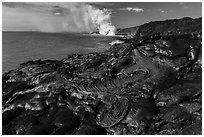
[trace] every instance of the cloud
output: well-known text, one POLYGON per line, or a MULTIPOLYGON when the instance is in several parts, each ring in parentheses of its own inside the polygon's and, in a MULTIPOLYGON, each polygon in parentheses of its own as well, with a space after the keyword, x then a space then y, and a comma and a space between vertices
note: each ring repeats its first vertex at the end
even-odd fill
POLYGON ((54 2, 27 2, 29 3, 21 2, 13 2, 9 3, 3 3, 2 10, 2 18, 3 30, 30 30, 46 32, 87 32, 100 30, 98 31, 102 34, 106 34, 114 31, 115 27, 111 24, 111 12, 106 9, 100 9, 94 6, 90 5, 86 3, 73 3, 69 2, 65 3, 59 2, 60 3, 54 2))
POLYGON ((108 7, 116 5, 118 3, 110 2, 87 2, 87 4, 93 5, 99 7, 108 7))
POLYGON ((164 13, 168 13, 168 11, 162 10, 159 12, 164 13))
POLYGON ((188 2, 179 2, 179 5, 184 5, 188 2))
POLYGON ((127 7, 125 8, 119 8, 118 10, 130 11, 137 12, 143 12, 145 11, 141 8, 133 7, 127 7))
POLYGON ((184 9, 188 9, 190 7, 186 6, 189 4, 186 2, 180 2, 179 5, 181 5, 184 9))
POLYGON ((174 12, 172 10, 166 11, 168 10, 164 10, 161 8, 157 9, 154 10, 162 13, 174 12))
POLYGON ((165 11, 163 10, 160 12, 165 13, 165 11))

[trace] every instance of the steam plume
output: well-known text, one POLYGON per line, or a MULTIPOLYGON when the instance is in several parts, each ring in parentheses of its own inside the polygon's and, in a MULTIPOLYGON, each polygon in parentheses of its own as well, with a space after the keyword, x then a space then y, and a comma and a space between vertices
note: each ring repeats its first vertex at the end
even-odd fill
MULTIPOLYGON (((100 34, 107 35, 115 35, 115 28, 111 22, 111 12, 106 9, 100 9, 86 3, 50 3, 30 2, 28 3, 4 3, 2 8, 3 12, 3 29, 13 25, 17 27, 20 26, 27 25, 27 28, 34 30, 45 32, 86 32, 99 31, 100 34), (16 24, 12 23, 13 22, 17 22, 16 24)), ((14 28, 16 27, 11 27, 14 28)))

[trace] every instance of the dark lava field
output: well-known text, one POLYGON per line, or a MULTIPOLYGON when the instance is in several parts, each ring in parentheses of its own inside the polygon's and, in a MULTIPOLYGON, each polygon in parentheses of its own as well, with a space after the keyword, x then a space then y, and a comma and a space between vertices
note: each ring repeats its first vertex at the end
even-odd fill
POLYGON ((4 135, 12 134, 23 135, 50 135, 63 135, 67 134, 72 135, 98 135, 102 134, 113 135, 139 135, 143 134, 150 135, 185 135, 202 134, 202 18, 193 19, 187 18, 152 22, 136 27, 119 30, 117 34, 124 34, 126 38, 121 38, 122 43, 111 46, 109 50, 100 53, 78 54, 69 55, 68 57, 60 60, 43 60, 29 61, 22 64, 17 68, 3 74, 2 79, 2 131, 4 135))

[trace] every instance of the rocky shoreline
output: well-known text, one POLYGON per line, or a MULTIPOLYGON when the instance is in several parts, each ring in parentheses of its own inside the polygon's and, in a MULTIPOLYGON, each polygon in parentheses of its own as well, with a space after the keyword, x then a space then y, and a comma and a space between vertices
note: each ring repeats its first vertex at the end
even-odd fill
POLYGON ((126 39, 120 39, 124 42, 113 44, 109 50, 100 53, 78 54, 69 55, 68 57, 60 60, 43 60, 29 61, 20 65, 17 69, 12 70, 3 74, 2 79, 2 130, 4 135, 13 134, 26 134, 30 135, 37 134, 46 135, 50 134, 55 135, 61 134, 82 135, 87 135, 112 134, 123 135, 144 134, 159 135, 178 134, 183 135, 202 134, 202 33, 202 19, 181 18, 183 19, 162 21, 158 22, 151 22, 140 26, 135 30, 120 32, 126 35, 126 39))

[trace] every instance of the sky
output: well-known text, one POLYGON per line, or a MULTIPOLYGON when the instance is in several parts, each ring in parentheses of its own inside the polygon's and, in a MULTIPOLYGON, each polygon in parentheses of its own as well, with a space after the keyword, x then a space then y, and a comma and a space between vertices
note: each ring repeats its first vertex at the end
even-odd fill
POLYGON ((202 3, 200 2, 190 2, 186 3, 182 2, 162 2, 164 3, 158 2, 147 2, 141 3, 143 2, 139 2, 135 3, 117 3, 110 6, 106 5, 108 6, 103 5, 107 8, 109 8, 113 9, 112 20, 113 24, 116 24, 117 27, 121 27, 122 28, 127 27, 140 25, 151 21, 157 21, 162 20, 179 18, 186 17, 190 17, 194 18, 201 17, 202 15, 202 3), (139 10, 119 10, 122 8, 129 8, 127 7, 137 9, 139 10))
POLYGON ((18 2, 14 3, 5 3, 5 1, 2 5, 2 27, 3 31, 23 31, 27 30, 36 31, 55 31, 59 32, 64 30, 69 31, 90 31, 98 24, 106 24, 115 26, 117 28, 124 28, 136 26, 152 21, 157 21, 162 20, 179 18, 186 17, 191 17, 193 18, 202 17, 202 2, 133 2, 100 2, 78 3, 34 3, 27 2, 21 3, 18 2), (93 16, 95 19, 93 24, 93 16), (99 15, 102 18, 98 18, 99 15))

